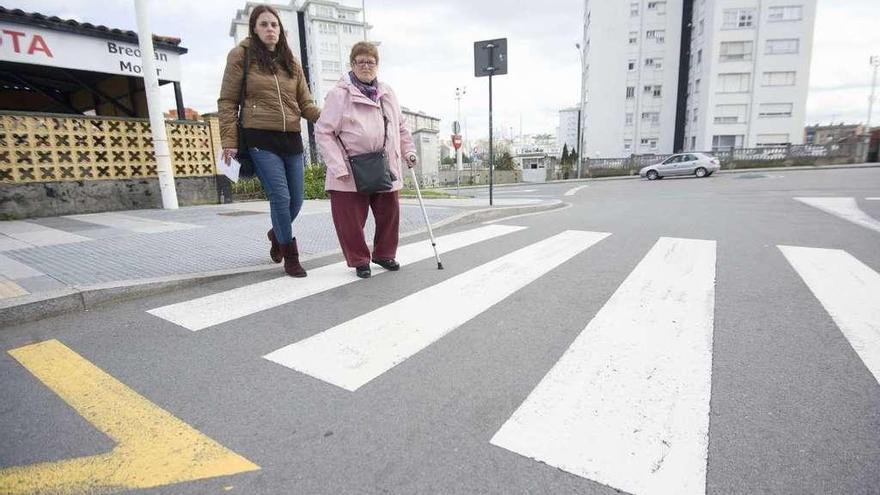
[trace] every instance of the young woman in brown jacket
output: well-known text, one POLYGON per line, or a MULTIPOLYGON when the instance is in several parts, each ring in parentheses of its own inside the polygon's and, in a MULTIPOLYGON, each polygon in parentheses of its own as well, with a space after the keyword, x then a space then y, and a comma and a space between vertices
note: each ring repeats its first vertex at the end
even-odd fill
POLYGON ((272 227, 267 234, 270 241, 270 258, 277 263, 283 259, 285 272, 293 277, 306 277, 306 272, 300 264, 297 244, 292 232, 292 224, 301 209, 304 197, 304 160, 300 121, 302 117, 313 123, 320 117, 320 110, 314 103, 301 66, 292 54, 278 13, 271 6, 259 5, 252 11, 249 21, 249 37, 229 52, 218 102, 218 109, 224 160, 228 161, 237 154, 238 142, 237 120, 240 105, 243 109, 242 120, 244 140, 253 159, 256 173, 269 199, 272 227), (241 102, 242 77, 246 77, 246 94, 241 102), (244 69, 246 55, 248 68, 246 76, 244 69))

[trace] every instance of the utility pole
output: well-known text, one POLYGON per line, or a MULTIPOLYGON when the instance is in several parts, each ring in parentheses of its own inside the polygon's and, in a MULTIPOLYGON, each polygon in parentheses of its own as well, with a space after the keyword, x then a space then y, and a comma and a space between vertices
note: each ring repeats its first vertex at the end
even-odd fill
MULTIPOLYGON (((455 97, 457 101, 457 119, 454 131, 455 136, 460 134, 461 110, 461 104, 460 106, 461 99, 466 93, 466 87, 464 86, 459 88, 457 86, 455 93, 455 97)), ((460 144, 456 149, 456 159, 457 181, 457 194, 460 194, 460 174, 463 167, 463 150, 460 144)))
POLYGON ((577 178, 581 179, 581 165, 584 157, 583 146, 583 132, 582 128, 584 100, 584 73, 583 50, 580 43, 576 43, 575 45, 578 50, 580 62, 580 103, 578 108, 577 143, 577 178))
POLYGON ((362 11, 364 35, 364 41, 367 41, 367 21, 365 7, 365 0, 362 0, 362 11))
POLYGON ((878 67, 880 67, 880 56, 875 55, 870 57, 869 62, 873 69, 871 89, 869 100, 866 128, 868 133, 870 134, 873 105, 875 98, 875 94, 876 88, 878 67))
POLYGON ((150 26, 149 13, 147 9, 147 0, 134 0, 138 27, 138 36, 145 90, 154 149, 154 153, 157 164, 157 173, 163 205, 164 209, 178 209, 178 203, 164 118, 161 108, 161 99, 155 61, 152 32, 150 26))

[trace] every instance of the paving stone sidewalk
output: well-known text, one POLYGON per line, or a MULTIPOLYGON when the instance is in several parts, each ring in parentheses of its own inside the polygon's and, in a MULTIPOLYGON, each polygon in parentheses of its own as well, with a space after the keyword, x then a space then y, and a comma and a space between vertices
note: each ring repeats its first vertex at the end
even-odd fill
MULTIPOLYGON (((105 283, 204 273, 270 266, 266 231, 271 227, 267 201, 179 208, 175 210, 138 210, 0 222, 0 302, 13 303, 16 297, 105 283)), ((307 200, 300 215, 293 226, 303 260, 307 260, 337 252, 339 248, 327 201, 307 200)), ((470 211, 486 208, 485 201, 473 199, 426 200, 426 209, 433 226, 453 220, 470 211)), ((401 236, 424 231, 424 221, 417 201, 403 199, 401 207, 401 236)), ((371 215, 367 223, 367 239, 372 239, 374 221, 371 215)))

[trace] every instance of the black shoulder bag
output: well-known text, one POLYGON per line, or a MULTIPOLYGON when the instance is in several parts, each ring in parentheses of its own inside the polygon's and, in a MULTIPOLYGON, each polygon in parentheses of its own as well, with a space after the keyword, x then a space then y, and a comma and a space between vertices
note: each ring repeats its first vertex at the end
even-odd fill
POLYGON ((383 119, 383 142, 381 150, 352 156, 351 157, 338 132, 336 135, 351 166, 357 192, 369 194, 390 190, 393 186, 394 176, 390 169, 385 149, 387 138, 388 119, 385 115, 380 98, 379 104, 383 119))
POLYGON ((247 144, 244 137, 243 116, 246 93, 246 85, 249 63, 249 56, 248 49, 244 48, 243 77, 240 91, 239 112, 237 122, 238 144, 238 149, 235 158, 240 164, 239 176, 245 178, 249 178, 255 175, 254 163, 248 151, 247 144))

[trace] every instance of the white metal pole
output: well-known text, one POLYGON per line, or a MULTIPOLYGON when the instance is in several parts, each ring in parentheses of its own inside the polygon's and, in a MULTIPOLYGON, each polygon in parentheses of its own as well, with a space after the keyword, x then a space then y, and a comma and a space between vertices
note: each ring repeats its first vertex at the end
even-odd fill
POLYGON ((157 164, 157 172, 162 199, 164 209, 178 209, 178 203, 164 119, 161 109, 161 100, 159 84, 155 63, 155 58, 147 4, 147 0, 134 0, 138 27, 138 36, 141 55, 141 64, 143 76, 155 156, 157 164))
POLYGON ((870 56, 870 63, 873 68, 873 74, 872 78, 871 91, 869 99, 868 112, 866 126, 866 130, 870 135, 873 105, 875 98, 875 94, 877 78, 878 67, 880 67, 880 56, 870 56))
POLYGON ((581 167, 584 157, 583 143, 585 131, 583 123, 584 117, 584 113, 583 109, 584 105, 584 75, 583 48, 579 43, 575 45, 578 49, 581 68, 580 77, 580 101, 578 109, 578 121, 577 166, 577 178, 581 179, 581 167))

